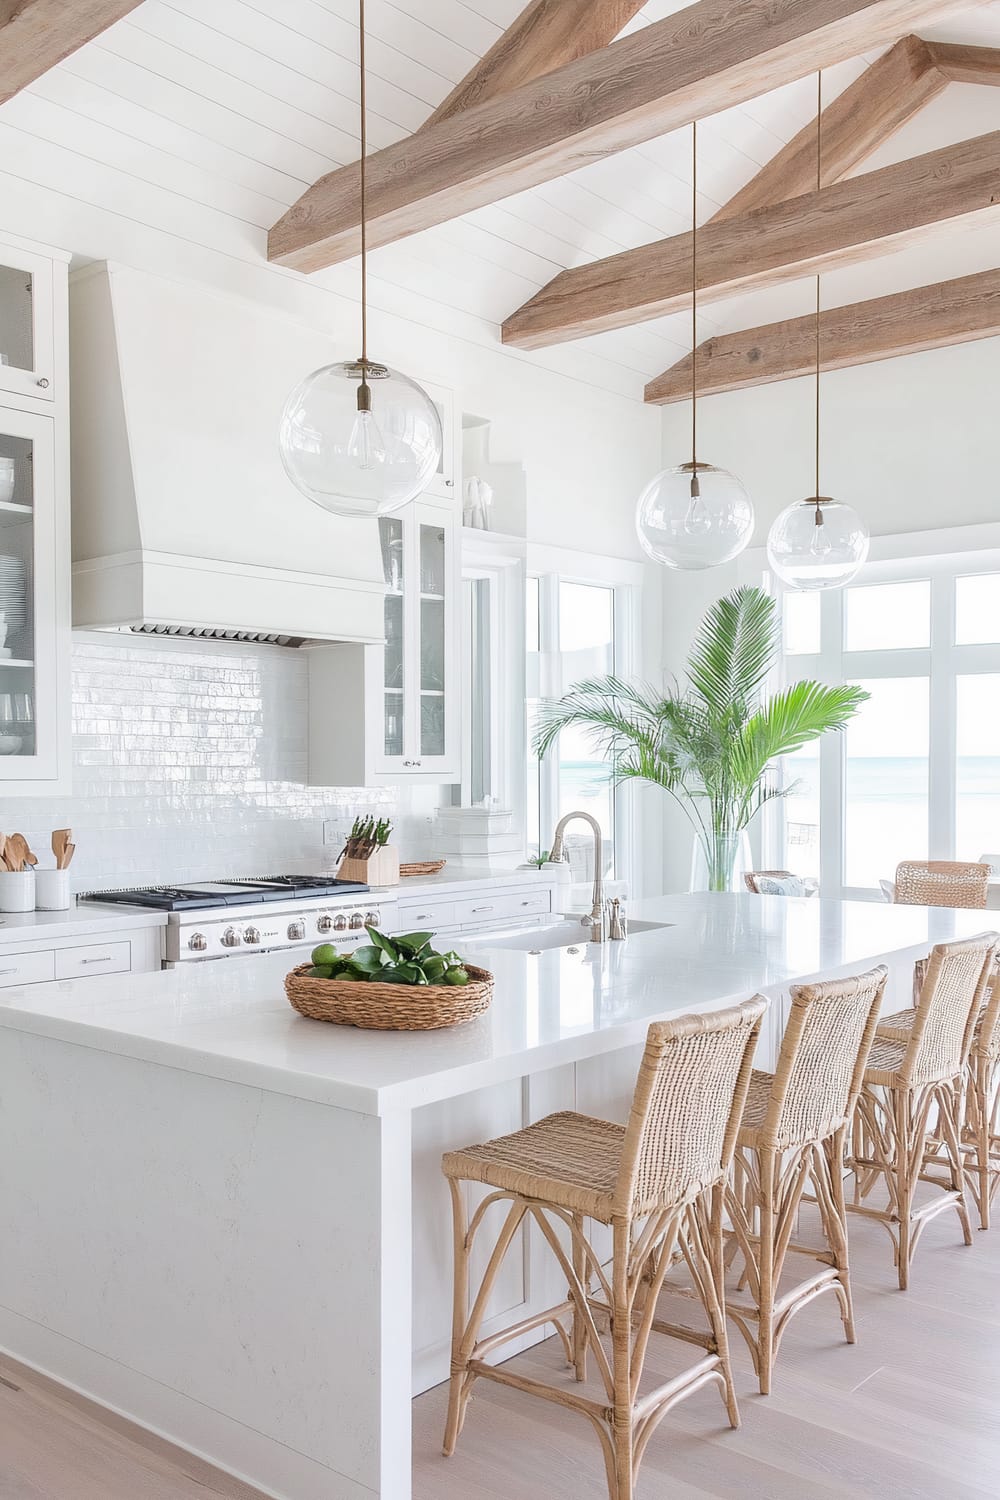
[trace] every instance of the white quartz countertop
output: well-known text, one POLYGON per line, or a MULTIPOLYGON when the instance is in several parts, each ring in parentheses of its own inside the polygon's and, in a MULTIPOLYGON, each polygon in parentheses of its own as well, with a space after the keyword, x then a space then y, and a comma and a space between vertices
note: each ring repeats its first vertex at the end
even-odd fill
POLYGON ((549 885, 553 883, 555 873, 551 870, 523 869, 470 869, 449 861, 443 870, 433 875, 406 877, 391 887, 371 887, 372 894, 384 898, 393 896, 400 900, 411 898, 421 899, 427 896, 445 896, 475 889, 487 882, 491 887, 518 886, 525 883, 549 885))
POLYGON ((0 945, 9 946, 67 937, 86 937, 89 933, 100 934, 138 928, 166 926, 166 913, 87 902, 63 911, 37 911, 32 913, 0 914, 0 945))
POLYGON ((633 902, 631 916, 675 924, 660 931, 634 934, 624 943, 531 953, 464 944, 467 954, 495 972, 496 991, 492 1010, 463 1027, 424 1033, 368 1032, 306 1020, 290 1009, 281 984, 290 960, 282 953, 204 963, 168 971, 42 984, 0 991, 0 1025, 371 1114, 412 1107, 640 1042, 650 1021, 731 1002, 761 990, 775 994, 789 983, 861 968, 889 954, 906 963, 938 941, 989 929, 989 913, 746 895, 702 895, 633 902))

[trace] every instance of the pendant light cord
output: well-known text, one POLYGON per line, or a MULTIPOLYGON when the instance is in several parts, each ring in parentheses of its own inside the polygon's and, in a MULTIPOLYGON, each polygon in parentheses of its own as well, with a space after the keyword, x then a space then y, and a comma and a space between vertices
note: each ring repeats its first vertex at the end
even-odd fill
POLYGON ((691 418, 692 474, 697 475, 697 296, 697 279, 698 271, 697 248, 697 169, 698 163, 697 140, 697 121, 693 119, 691 128, 692 150, 692 205, 691 209, 692 239, 691 264, 692 272, 691 329, 692 412, 691 418))
MULTIPOLYGON (((815 470, 816 524, 821 525, 823 520, 819 502, 820 490, 820 394, 821 372, 821 277, 817 272, 815 290, 815 470)), ((823 107, 822 84, 822 70, 817 70, 816 161, 816 190, 818 195, 822 187, 822 111, 823 107)))
POLYGON ((361 352, 362 386, 367 388, 368 360, 367 321, 367 90, 365 0, 359 0, 360 74, 360 228, 361 250, 361 315, 362 347, 361 352))

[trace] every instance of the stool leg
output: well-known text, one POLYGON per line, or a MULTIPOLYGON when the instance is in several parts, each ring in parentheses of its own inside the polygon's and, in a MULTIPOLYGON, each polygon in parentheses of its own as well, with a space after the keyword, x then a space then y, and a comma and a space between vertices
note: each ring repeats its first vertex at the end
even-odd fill
POLYGON ((898 1218, 898 1283, 900 1290, 908 1290, 910 1265, 912 1257, 912 1206, 916 1175, 919 1170, 919 1163, 912 1163, 913 1144, 911 1140, 911 1103, 907 1089, 893 1089, 890 1094, 893 1113, 893 1158, 889 1184, 893 1206, 898 1218))
MULTIPOLYGON (((573 1301, 572 1334, 573 1365, 577 1382, 586 1381, 588 1336, 585 1319, 571 1290, 571 1297, 573 1301)), ((575 1213, 572 1217, 573 1265, 577 1277, 585 1291, 589 1287, 590 1277, 584 1241, 584 1217, 575 1213)))
POLYGON ((613 1398, 611 1417, 611 1434, 613 1447, 615 1485, 610 1500, 634 1500, 633 1415, 633 1401, 631 1385, 632 1305, 629 1293, 629 1268, 631 1245, 631 1228, 628 1223, 615 1220, 612 1283, 612 1352, 613 1398))
POLYGON ((759 1230, 758 1253, 759 1282, 758 1321, 758 1376, 760 1393, 765 1395, 770 1393, 773 1362, 774 1261, 775 1247, 775 1216, 774 1205, 776 1160, 774 1150, 762 1149, 757 1154, 760 1191, 758 1207, 759 1230))
POLYGON ((691 1237, 692 1248, 704 1263, 705 1306, 714 1338, 723 1378, 724 1398, 731 1428, 738 1429, 741 1425, 732 1372, 725 1307, 725 1250, 722 1226, 725 1197, 724 1184, 719 1184, 712 1190, 707 1216, 698 1203, 691 1205, 688 1211, 688 1222, 694 1219, 694 1232, 691 1237), (703 1238, 697 1231, 704 1225, 703 1238))
POLYGON ((843 1169, 846 1127, 838 1131, 829 1139, 813 1148, 814 1169, 817 1175, 822 1174, 823 1184, 816 1183, 816 1195, 825 1234, 833 1254, 838 1275, 839 1298, 846 1342, 853 1344, 856 1338, 849 1264, 849 1247, 843 1169))
POLYGON ((951 1187, 958 1195, 955 1205, 963 1232, 964 1243, 968 1246, 973 1243, 965 1192, 965 1171, 960 1142, 960 1126, 962 1103, 962 1083, 957 1081, 952 1084, 944 1084, 937 1092, 939 1118, 938 1124, 949 1164, 951 1187))
POLYGON ((461 1345, 468 1313, 469 1261, 469 1249, 467 1237, 467 1217, 461 1184, 453 1178, 448 1178, 452 1201, 454 1258, 452 1350, 448 1408, 443 1446, 444 1456, 452 1456, 461 1427, 467 1398, 466 1384, 467 1358, 462 1362, 461 1345))

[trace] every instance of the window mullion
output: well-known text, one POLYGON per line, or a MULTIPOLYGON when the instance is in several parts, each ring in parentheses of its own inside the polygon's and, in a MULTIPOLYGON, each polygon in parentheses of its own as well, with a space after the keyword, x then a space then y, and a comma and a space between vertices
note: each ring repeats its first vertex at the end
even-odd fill
POLYGON ((957 690, 953 644, 955 629, 955 580, 953 574, 934 576, 931 585, 931 640, 928 817, 928 853, 930 858, 950 859, 955 857, 956 829, 956 728, 957 690))

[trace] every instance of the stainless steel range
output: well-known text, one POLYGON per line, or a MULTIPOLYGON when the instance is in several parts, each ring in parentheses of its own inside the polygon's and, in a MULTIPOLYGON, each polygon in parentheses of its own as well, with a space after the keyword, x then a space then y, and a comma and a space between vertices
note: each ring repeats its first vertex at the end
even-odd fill
POLYGON ((125 890, 86 893, 84 900, 167 912, 165 968, 184 963, 252 955, 277 949, 309 949, 323 941, 333 941, 339 948, 367 942, 366 925, 394 926, 395 895, 372 897, 368 887, 323 876, 276 876, 125 890))

